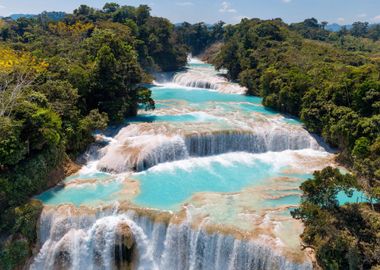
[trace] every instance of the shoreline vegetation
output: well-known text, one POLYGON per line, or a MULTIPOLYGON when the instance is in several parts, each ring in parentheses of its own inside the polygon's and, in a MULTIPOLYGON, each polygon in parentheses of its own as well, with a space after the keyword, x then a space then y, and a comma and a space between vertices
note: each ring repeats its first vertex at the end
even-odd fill
POLYGON ((188 52, 196 55, 220 69, 226 69, 228 78, 248 88, 247 94, 263 96, 265 105, 281 112, 300 117, 309 131, 319 134, 331 145, 340 149, 339 161, 352 170, 353 174, 342 175, 339 171, 329 168, 314 174, 314 179, 306 181, 301 187, 304 193, 301 206, 293 211, 293 216, 303 221, 306 227, 302 237, 306 247, 312 247, 316 252, 318 264, 324 269, 378 269, 380 260, 380 180, 380 27, 356 22, 351 30, 344 29, 335 33, 325 30, 326 23, 311 18, 297 24, 287 25, 280 19, 271 20, 243 19, 238 25, 229 25, 219 22, 212 26, 201 23, 192 25, 187 23, 175 26, 166 19, 151 16, 149 6, 134 7, 108 3, 100 11, 83 5, 70 14, 58 16, 53 12, 46 12, 33 18, 0 19, 0 269, 17 269, 23 266, 31 255, 37 237, 36 232, 37 221, 42 210, 42 204, 30 198, 52 186, 79 168, 71 163, 93 140, 92 134, 94 130, 106 128, 109 123, 118 123, 126 117, 136 115, 139 106, 147 110, 155 109, 150 90, 140 86, 151 81, 151 74, 158 71, 174 71, 186 65, 188 52), (340 190, 350 194, 354 188, 364 190, 371 202, 340 206, 337 197, 340 190))

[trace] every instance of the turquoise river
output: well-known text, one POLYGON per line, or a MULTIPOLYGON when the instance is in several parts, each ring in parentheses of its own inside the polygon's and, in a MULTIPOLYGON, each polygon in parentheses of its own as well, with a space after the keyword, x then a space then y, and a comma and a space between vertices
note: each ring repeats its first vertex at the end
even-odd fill
MULTIPOLYGON (((282 115, 261 105, 261 98, 244 96, 245 89, 228 81, 210 65, 192 58, 186 70, 172 74, 159 74, 151 88, 157 109, 153 111, 140 110, 137 117, 126 119, 124 125, 110 128, 104 132, 95 135, 96 141, 80 159, 84 165, 78 173, 67 178, 58 186, 38 196, 45 206, 39 223, 39 249, 29 265, 30 269, 216 269, 312 269, 313 255, 310 250, 302 250, 299 236, 303 229, 302 224, 290 216, 290 211, 299 204, 301 195, 299 187, 302 182, 311 177, 313 172, 329 165, 336 166, 334 162, 335 155, 319 138, 307 132, 299 120, 282 115)), ((361 200, 359 193, 350 198, 340 195, 341 203, 361 200)))

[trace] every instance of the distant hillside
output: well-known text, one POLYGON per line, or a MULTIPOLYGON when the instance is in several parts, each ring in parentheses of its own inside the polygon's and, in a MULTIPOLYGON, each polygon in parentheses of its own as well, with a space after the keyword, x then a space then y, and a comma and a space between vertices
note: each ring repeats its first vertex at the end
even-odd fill
MULTIPOLYGON (((186 24, 190 24, 187 22, 181 22, 179 23, 174 23, 175 28, 176 27, 179 27, 184 25, 186 24)), ((200 23, 208 27, 209 28, 213 26, 213 24, 207 23, 202 23, 204 22, 200 23)))
MULTIPOLYGON (((330 24, 326 26, 326 30, 334 32, 338 32, 339 31, 344 27, 346 27, 347 30, 350 30, 354 27, 351 25, 340 25, 336 23, 332 23, 334 24, 330 24)), ((372 27, 376 25, 377 24, 369 24, 369 27, 372 27)))
POLYGON ((334 24, 330 24, 326 26, 326 30, 334 32, 338 32, 339 31, 344 27, 346 27, 349 31, 352 27, 352 25, 340 25, 336 23, 332 23, 334 24))
POLYGON ((51 20, 56 21, 60 20, 66 16, 66 13, 64 12, 46 12, 46 11, 40 14, 41 15, 46 16, 51 20))
POLYGON ((31 18, 36 17, 41 15, 44 16, 48 17, 51 20, 56 21, 61 19, 67 14, 64 12, 47 12, 45 11, 38 15, 34 14, 13 14, 8 17, 12 18, 10 19, 17 20, 21 18, 31 18))
POLYGON ((13 18, 11 19, 16 20, 20 18, 32 18, 36 16, 37 15, 31 14, 13 14, 8 17, 13 18))

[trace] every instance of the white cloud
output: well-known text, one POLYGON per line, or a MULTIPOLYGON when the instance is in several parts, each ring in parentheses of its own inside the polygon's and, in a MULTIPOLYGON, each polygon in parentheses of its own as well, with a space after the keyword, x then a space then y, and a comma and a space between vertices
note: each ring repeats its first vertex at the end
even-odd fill
POLYGON ((376 22, 380 22, 380 15, 376 15, 378 16, 375 16, 372 20, 376 22))
POLYGON ((222 5, 220 9, 219 8, 219 12, 224 13, 236 13, 237 11, 237 10, 231 7, 230 3, 229 3, 225 1, 221 3, 223 4, 222 5))
POLYGON ((195 4, 193 2, 187 1, 185 2, 176 2, 176 5, 179 6, 192 6, 195 4))
POLYGON ((337 19, 337 22, 342 24, 343 23, 345 22, 345 18, 340 17, 340 18, 337 19))
POLYGON ((359 14, 355 17, 360 18, 366 18, 367 16, 367 14, 366 13, 363 13, 359 14))
POLYGON ((1 5, 0 4, 0 9, 2 9, 7 8, 5 6, 1 5))
POLYGON ((289 3, 293 0, 283 0, 281 1, 285 3, 289 3))

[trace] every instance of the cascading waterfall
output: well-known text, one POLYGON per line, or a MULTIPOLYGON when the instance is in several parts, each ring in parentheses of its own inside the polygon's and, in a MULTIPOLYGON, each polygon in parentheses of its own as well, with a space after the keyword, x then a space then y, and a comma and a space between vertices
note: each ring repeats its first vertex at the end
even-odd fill
POLYGON ((266 125, 263 127, 259 124, 251 130, 222 130, 215 132, 206 132, 202 131, 182 134, 170 134, 171 132, 167 130, 164 131, 161 125, 157 127, 152 126, 146 131, 146 125, 132 125, 121 130, 115 138, 115 141, 102 150, 102 157, 98 164, 98 168, 105 171, 118 172, 125 172, 129 170, 143 171, 160 163, 186 159, 190 157, 199 157, 215 155, 231 152, 236 152, 243 151, 251 153, 278 152, 288 150, 313 149, 322 149, 314 137, 301 128, 291 130, 286 125, 282 126, 271 126, 266 125))
POLYGON ((300 194, 298 186, 312 171, 331 163, 332 155, 326 152, 315 137, 308 133, 299 122, 293 121, 261 107, 259 98, 246 97, 229 93, 245 93, 245 88, 229 82, 209 65, 192 60, 187 70, 173 75, 169 82, 162 79, 161 86, 151 88, 159 110, 146 115, 147 122, 137 121, 121 128, 113 138, 97 135, 96 141, 80 159, 86 165, 78 174, 66 179, 60 189, 53 189, 38 197, 46 204, 39 222, 38 251, 28 266, 31 270, 70 269, 110 270, 115 269, 221 270, 270 269, 286 270, 312 269, 312 256, 300 248, 299 235, 302 231, 302 224, 289 216, 289 209, 296 207, 300 194), (203 89, 191 89, 183 87, 207 88, 203 89))
POLYGON ((80 216, 72 216, 69 212, 62 216, 52 213, 42 214, 40 235, 42 248, 39 254, 31 265, 31 269, 111 269, 120 268, 121 265, 132 265, 135 252, 139 252, 137 264, 139 265, 139 269, 156 269, 146 235, 142 229, 127 215, 118 215, 107 213, 100 213, 100 217, 84 215, 80 216))
POLYGON ((117 142, 104 149, 102 155, 103 155, 98 164, 98 168, 105 171, 118 172, 124 172, 133 170, 137 171, 141 171, 151 167, 157 164, 169 161, 184 159, 189 156, 182 138, 178 137, 179 136, 170 137, 159 135, 154 136, 144 136, 128 138, 121 143, 117 142))
POLYGON ((213 75, 215 74, 210 74, 199 72, 195 72, 187 71, 189 72, 180 73, 174 76, 173 83, 180 86, 186 87, 207 89, 216 90, 220 92, 227 93, 242 94, 247 90, 237 84, 232 84, 227 81, 224 77, 218 76, 213 75))
POLYGON ((140 215, 133 211, 122 213, 115 211, 104 211, 89 213, 82 211, 73 214, 67 206, 64 211, 50 209, 43 212, 40 223, 40 241, 41 249, 30 268, 36 269, 122 269, 122 267, 133 267, 137 269, 169 269, 173 270, 200 269, 224 269, 228 270, 237 269, 313 269, 309 262, 296 262, 289 260, 281 254, 274 251, 270 246, 245 239, 237 239, 231 235, 220 234, 216 232, 207 232, 207 226, 201 224, 198 228, 192 225, 191 217, 187 216, 183 221, 175 222, 170 220, 160 221, 155 221, 150 217, 140 215))
POLYGON ((160 75, 156 76, 158 80, 156 83, 166 85, 175 85, 185 87, 208 89, 214 90, 225 93, 242 94, 246 93, 246 88, 242 87, 238 84, 229 82, 225 76, 225 71, 216 72, 211 66, 201 67, 205 64, 197 60, 190 58, 189 61, 190 65, 201 65, 196 68, 198 69, 189 68, 185 71, 174 74, 167 74, 167 76, 160 75))
POLYGON ((232 132, 227 131, 215 134, 196 134, 184 137, 187 150, 191 156, 205 156, 216 155, 231 152, 238 152, 243 151, 251 153, 276 152, 287 150, 297 150, 310 148, 315 149, 319 148, 319 146, 314 139, 314 138, 307 134, 295 133, 295 134, 279 132, 275 131, 271 133, 249 133, 232 131, 232 132))

